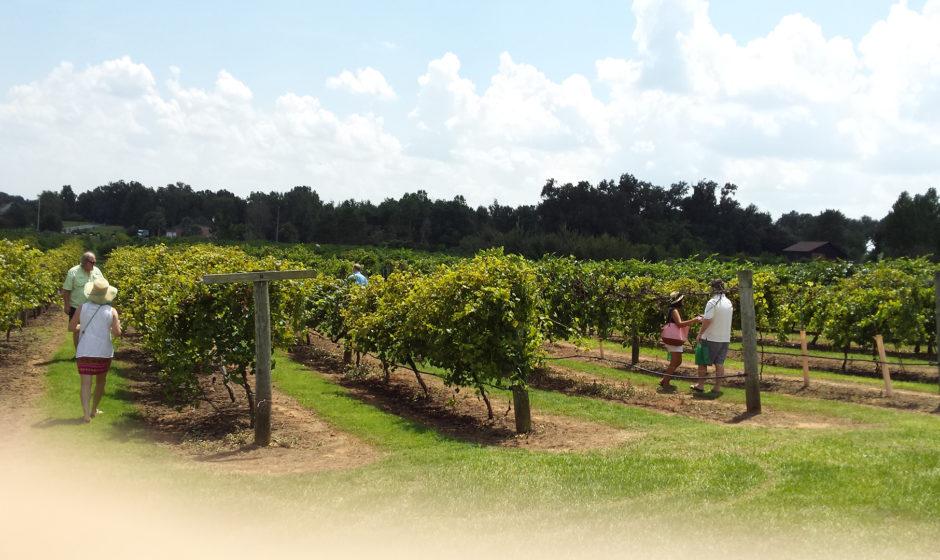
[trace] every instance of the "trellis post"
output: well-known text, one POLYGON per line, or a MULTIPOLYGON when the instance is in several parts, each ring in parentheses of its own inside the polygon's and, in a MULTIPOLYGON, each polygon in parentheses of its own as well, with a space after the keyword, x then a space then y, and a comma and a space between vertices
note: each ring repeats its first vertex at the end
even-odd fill
MULTIPOLYGON (((934 277, 935 295, 935 306, 936 336, 935 341, 938 364, 938 373, 940 373, 940 272, 936 272, 934 277)), ((940 383, 940 378, 938 378, 938 383, 940 383)), ((938 385, 938 389, 940 389, 940 385, 938 385)))
POLYGON ((738 270, 738 282, 741 312, 742 341, 745 375, 746 407, 748 413, 761 413, 761 408, 758 373, 758 361, 756 327, 756 318, 753 293, 753 272, 749 270, 738 270))
POLYGON ((255 311, 255 335, 256 359, 254 372, 255 376, 255 408, 254 412, 255 445, 266 446, 270 444, 271 436, 271 400, 272 396, 271 375, 271 326, 268 282, 276 280, 301 279, 315 276, 315 270, 294 270, 292 271, 265 271, 225 274, 208 274, 203 276, 202 281, 207 284, 243 282, 252 282, 255 311))

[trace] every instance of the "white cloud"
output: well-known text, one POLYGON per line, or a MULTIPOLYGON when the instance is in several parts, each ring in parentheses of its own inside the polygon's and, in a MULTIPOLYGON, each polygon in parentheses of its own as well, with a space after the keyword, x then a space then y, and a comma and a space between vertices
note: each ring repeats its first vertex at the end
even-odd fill
POLYGON ((370 67, 357 70, 355 75, 348 71, 344 71, 337 77, 331 77, 327 79, 327 86, 334 89, 344 89, 357 94, 367 94, 385 100, 393 100, 397 97, 394 91, 389 85, 382 74, 378 71, 370 67))
MULTIPOLYGON (((121 178, 157 185, 182 179, 198 188, 226 188, 244 196, 251 190, 284 190, 307 183, 328 200, 352 198, 378 200, 422 188, 443 199, 463 194, 471 204, 533 204, 546 179, 595 182, 628 173, 662 186, 705 178, 739 185, 738 200, 778 214, 787 211, 816 212, 837 206, 849 215, 883 216, 902 189, 917 192, 940 184, 936 155, 940 148, 940 0, 928 0, 920 13, 899 1, 859 44, 828 36, 817 24, 801 15, 786 15, 767 36, 742 44, 712 27, 704 0, 639 0, 635 1, 637 59, 600 58, 588 72, 554 80, 537 67, 502 52, 487 83, 476 83, 461 74, 461 60, 451 52, 428 62, 423 75, 395 79, 417 80, 418 92, 405 103, 384 105, 381 114, 353 114, 341 118, 314 95, 284 92, 270 108, 256 100, 247 84, 223 69, 207 89, 185 86, 180 68, 172 67, 160 83, 146 66, 124 57, 79 70, 64 62, 41 81, 14 86, 0 106, 0 168, 5 169, 0 190, 17 193, 16 186, 30 184, 35 191, 71 183, 81 190, 121 178)), ((368 67, 328 79, 327 86, 386 100, 397 96, 380 72, 368 67)))
POLYGON ((249 88, 226 71, 223 70, 219 72, 216 84, 216 90, 222 98, 235 102, 246 102, 251 100, 253 96, 249 88))
POLYGON ((939 149, 937 119, 940 115, 940 0, 929 0, 921 14, 910 10, 900 1, 858 46, 838 37, 827 40, 817 23, 797 14, 786 16, 768 36, 740 45, 731 36, 719 34, 710 23, 704 0, 638 0, 633 3, 638 25, 634 35, 640 54, 640 71, 626 63, 608 60, 598 66, 598 77, 613 87, 611 109, 623 135, 636 135, 670 153, 651 168, 701 171, 705 177, 732 181, 742 186, 738 197, 764 208, 815 211, 839 205, 852 216, 867 212, 881 217, 904 185, 913 183, 927 186, 940 182, 940 173, 928 154, 939 149), (877 184, 888 185, 887 176, 899 182, 885 195, 857 197, 858 190, 877 184))
POLYGON ((11 171, 3 180, 13 183, 30 181, 41 189, 57 189, 64 183, 87 189, 117 179, 138 180, 154 186, 181 180, 200 188, 226 188, 245 196, 251 190, 286 189, 299 183, 324 186, 325 198, 368 198, 381 194, 372 188, 399 165, 401 145, 385 131, 382 117, 354 115, 342 120, 321 106, 315 98, 287 94, 278 99, 272 111, 256 109, 250 89, 230 73, 220 70, 212 90, 185 87, 180 82, 180 70, 172 67, 165 93, 158 90, 150 70, 125 58, 78 71, 63 62, 43 82, 14 87, 9 102, 0 104, 1 143, 0 166, 11 171))

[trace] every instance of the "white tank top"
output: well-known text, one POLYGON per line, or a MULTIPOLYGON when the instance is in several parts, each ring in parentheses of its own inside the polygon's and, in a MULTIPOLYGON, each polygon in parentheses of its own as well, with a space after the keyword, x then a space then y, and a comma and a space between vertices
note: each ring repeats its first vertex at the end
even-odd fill
POLYGON ((79 340, 76 352, 76 357, 90 357, 113 358, 113 346, 110 329, 113 320, 112 309, 111 305, 100 305, 87 301, 80 309, 80 319, 79 340))

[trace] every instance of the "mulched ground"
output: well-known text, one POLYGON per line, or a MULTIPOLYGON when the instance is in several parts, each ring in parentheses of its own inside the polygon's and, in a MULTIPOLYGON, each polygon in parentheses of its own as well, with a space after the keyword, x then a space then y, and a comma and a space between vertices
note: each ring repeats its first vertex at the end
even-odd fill
POLYGON ((232 386, 236 402, 217 376, 202 378, 204 397, 196 407, 190 406, 177 410, 165 405, 162 387, 158 382, 158 368, 131 338, 114 358, 134 365, 125 372, 129 382, 130 401, 134 402, 147 426, 150 437, 179 454, 199 464, 234 472, 291 473, 351 469, 367 464, 381 457, 381 453, 350 434, 334 429, 308 409, 276 390, 272 392, 272 443, 264 448, 253 445, 254 433, 248 412, 243 387, 232 386))
MULTIPOLYGON (((24 327, 12 330, 9 336, 0 338, 0 427, 0 443, 23 437, 31 425, 39 420, 38 401, 44 390, 43 382, 45 369, 49 360, 61 342, 66 329, 68 318, 62 311, 61 306, 51 306, 37 317, 29 319, 24 327)), ((76 417, 82 417, 80 407, 76 417)), ((75 405, 80 406, 77 395, 75 405)), ((76 396, 79 389, 76 384, 76 396)))
MULTIPOLYGON (((828 400, 832 400, 932 414, 940 414, 940 393, 926 393, 893 388, 891 397, 886 397, 883 385, 866 385, 850 382, 814 379, 810 371, 810 386, 804 387, 803 378, 763 373, 761 377, 760 391, 828 400)), ((583 360, 629 371, 630 355, 625 353, 606 350, 605 357, 612 361, 606 363, 596 360, 598 352, 579 352, 576 346, 569 343, 555 343, 550 350, 549 355, 560 356, 581 355, 583 360)), ((664 360, 642 360, 637 365, 645 369, 664 371, 667 364, 664 351, 664 360)), ((697 400, 714 398, 712 395, 686 395, 690 381, 673 381, 679 388, 679 396, 689 396, 697 400)), ((687 376, 697 375, 692 356, 688 355, 680 370, 681 374, 687 376)), ((790 368, 800 370, 802 366, 799 355, 788 360, 778 359, 778 364, 790 368)), ((744 389, 744 378, 733 378, 725 381, 726 386, 744 389)), ((924 373, 923 378, 932 383, 936 381, 936 375, 924 373)), ((643 403, 631 403, 643 407, 643 403)))
POLYGON ((408 369, 396 369, 386 384, 379 361, 367 356, 361 357, 359 366, 351 376, 343 363, 341 346, 319 337, 311 336, 311 344, 301 344, 292 348, 291 357, 346 388, 352 395, 389 413, 411 420, 457 439, 490 446, 510 447, 554 451, 578 451, 616 446, 642 434, 569 418, 532 412, 532 431, 524 435, 516 434, 514 413, 509 399, 490 396, 493 418, 489 418, 485 401, 471 389, 458 390, 445 386, 441 380, 431 375, 421 375, 429 389, 429 395, 425 396, 413 372, 408 369))

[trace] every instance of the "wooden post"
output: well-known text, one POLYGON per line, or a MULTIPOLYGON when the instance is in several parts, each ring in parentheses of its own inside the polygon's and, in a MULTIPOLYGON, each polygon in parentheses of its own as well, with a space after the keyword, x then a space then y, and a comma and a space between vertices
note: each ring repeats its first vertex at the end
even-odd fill
POLYGON ((272 396, 271 377, 271 351, 270 310, 268 282, 275 280, 298 279, 314 277, 317 271, 312 270, 294 270, 292 271, 263 271, 244 273, 220 274, 211 274, 203 275, 202 281, 206 284, 244 282, 253 282, 255 306, 255 345, 256 349, 255 384, 255 444, 261 446, 269 446, 271 437, 271 400, 272 396))
POLYGON ((892 392, 891 381, 886 356, 882 334, 878 334, 874 336, 881 364, 882 373, 885 384, 885 394, 888 398, 892 396, 892 392))
MULTIPOLYGON (((940 272, 936 272, 934 277, 935 291, 935 305, 936 337, 935 339, 938 365, 938 373, 940 373, 940 272)), ((940 376, 938 376, 938 382, 940 382, 940 376)), ((938 385, 938 389, 940 389, 940 385, 938 385)))
POLYGON ((802 359, 802 363, 804 382, 804 387, 809 387, 810 384, 808 370, 808 356, 806 334, 806 330, 801 330, 800 333, 801 345, 802 359))
POLYGON ((761 408, 758 373, 758 363, 756 318, 753 294, 753 272, 749 270, 739 270, 738 275, 738 282, 742 331, 742 342, 745 373, 746 407, 748 413, 761 413, 761 408))
POLYGON ((256 343, 255 392, 256 405, 255 416, 255 445, 266 446, 270 444, 271 436, 271 400, 272 396, 271 377, 271 338, 268 281, 254 281, 255 314, 255 337, 256 343))
POLYGON ((516 430, 518 434, 529 433, 531 430, 531 412, 528 392, 526 388, 517 385, 513 385, 512 390, 514 411, 516 430))
POLYGON ((600 358, 604 360, 604 355, 603 338, 599 337, 598 336, 600 358))

